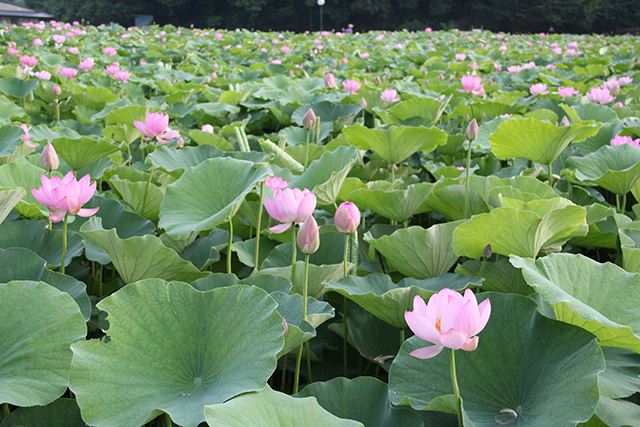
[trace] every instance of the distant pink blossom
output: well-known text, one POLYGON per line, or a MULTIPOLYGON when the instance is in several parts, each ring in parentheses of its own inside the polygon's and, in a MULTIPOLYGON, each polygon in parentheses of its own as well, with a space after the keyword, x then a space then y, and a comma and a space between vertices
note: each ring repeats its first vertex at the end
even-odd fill
POLYGON ((615 103, 614 103, 612 107, 615 108, 621 108, 623 107, 623 103, 619 101, 615 103))
POLYGON ((139 131, 145 135, 144 140, 150 140, 154 138, 161 144, 167 144, 169 143, 168 139, 173 139, 179 136, 179 130, 169 130, 168 128, 169 116, 158 112, 155 113, 147 113, 144 123, 139 121, 134 121, 134 125, 139 131))
POLYGON ((353 94, 357 94, 357 91, 360 89, 361 85, 360 83, 354 80, 347 80, 342 83, 343 85, 344 92, 353 94))
POLYGON ((114 72, 113 76, 115 80, 121 81, 125 83, 129 81, 128 80, 131 76, 130 72, 126 70, 119 70, 115 72, 114 72))
POLYGON ((513 74, 521 72, 522 68, 521 66, 517 65, 512 65, 507 68, 507 72, 510 74, 513 74))
POLYGON ((548 94, 549 92, 547 89, 547 85, 543 83, 537 83, 531 85, 529 90, 533 97, 534 96, 548 94))
POLYGON ((115 74, 115 72, 119 71, 120 67, 120 64, 117 62, 113 62, 113 63, 107 66, 106 67, 106 72, 111 75, 115 74))
POLYGON ((54 34, 52 37, 53 40, 55 44, 62 44, 65 42, 66 38, 64 35, 54 34))
POLYGON ((14 47, 8 47, 7 52, 10 55, 16 56, 20 56, 20 54, 18 50, 13 48, 14 47))
POLYGON ((51 76, 51 75, 48 71, 44 70, 36 72, 33 75, 40 80, 46 80, 46 81, 50 80, 51 76))
POLYGON ((481 78, 477 76, 466 75, 461 78, 461 82, 463 89, 456 89, 460 92, 469 93, 480 96, 484 95, 485 93, 481 78))
POLYGON ((634 140, 631 136, 626 136, 616 135, 612 140, 611 138, 610 145, 613 146, 621 145, 623 144, 627 144, 631 145, 635 147, 640 147, 640 138, 634 140))
POLYGON ((268 176, 265 180, 265 184, 273 191, 275 191, 283 188, 288 187, 289 183, 280 177, 274 176, 275 177, 268 176))
POLYGON ((459 53, 455 54, 455 60, 458 61, 464 61, 466 58, 466 54, 462 53, 459 53))
POLYGON ((93 67, 95 63, 94 59, 90 57, 83 60, 78 64, 79 68, 85 72, 86 72, 90 71, 93 67))
POLYGON ((619 78, 618 81, 620 85, 621 86, 625 85, 630 84, 633 82, 633 78, 632 78, 628 76, 623 76, 619 78))
POLYGON ((37 147, 37 144, 36 144, 29 142, 32 138, 32 137, 29 133, 32 127, 27 125, 23 123, 23 124, 20 125, 20 128, 24 131, 24 135, 20 136, 21 141, 27 146, 31 148, 33 148, 37 147))
POLYGON ((33 56, 24 55, 20 57, 20 66, 24 68, 28 67, 29 68, 33 68, 38 63, 38 59, 33 56))
POLYGON ((69 67, 62 67, 59 72, 60 76, 67 78, 73 79, 77 75, 78 71, 77 69, 69 67))
POLYGON ((107 46, 102 49, 102 53, 109 56, 114 56, 117 54, 117 50, 113 47, 109 46, 107 46))
POLYGON ((42 46, 43 44, 42 40, 39 38, 35 38, 32 43, 34 47, 35 46, 42 46))
POLYGON ((386 89, 382 91, 381 95, 381 99, 386 102, 395 102, 400 101, 400 99, 397 95, 397 90, 393 89, 386 89))
POLYGON ((336 80, 333 74, 331 73, 327 73, 324 78, 325 87, 330 88, 332 88, 336 86, 337 84, 336 80))
POLYGON ((214 130, 213 126, 209 124, 206 124, 201 127, 201 131, 204 132, 211 134, 213 134, 214 130))
POLYGON ((79 49, 76 47, 70 47, 68 50, 69 53, 72 54, 77 54, 79 53, 79 49))
POLYGON ((594 103, 602 104, 606 104, 611 102, 615 99, 611 95, 608 89, 595 87, 591 89, 591 91, 586 94, 588 100, 594 103))
POLYGON ((565 97, 566 97, 577 95, 581 93, 573 87, 558 87, 557 92, 560 96, 565 97))
POLYGON ((280 49, 282 52, 286 54, 290 52, 290 48, 287 46, 282 46, 280 49))
POLYGON ((52 88, 52 91, 56 96, 61 94, 62 91, 61 90, 60 86, 56 85, 55 84, 52 88))

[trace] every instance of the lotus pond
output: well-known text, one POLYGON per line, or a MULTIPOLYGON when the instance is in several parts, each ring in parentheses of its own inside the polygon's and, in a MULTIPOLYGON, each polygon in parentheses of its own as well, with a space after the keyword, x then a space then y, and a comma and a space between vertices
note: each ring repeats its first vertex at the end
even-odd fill
POLYGON ((126 29, 51 22, 0 28, 0 341, 0 426, 403 426, 640 426, 640 94, 636 36, 519 35, 454 31, 292 34, 159 27, 126 29))

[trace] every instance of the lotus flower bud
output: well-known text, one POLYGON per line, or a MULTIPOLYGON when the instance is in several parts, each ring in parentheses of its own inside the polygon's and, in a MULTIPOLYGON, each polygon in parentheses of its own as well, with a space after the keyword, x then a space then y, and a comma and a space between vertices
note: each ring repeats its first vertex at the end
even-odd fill
POLYGON ((201 131, 204 132, 211 134, 213 134, 214 130, 213 126, 209 124, 206 124, 201 127, 201 131))
POLYGON ((59 160, 56 152, 54 148, 51 143, 47 143, 47 144, 41 155, 40 160, 41 165, 44 169, 48 171, 52 171, 57 169, 59 165, 59 160))
POLYGON ((570 126, 570 124, 569 120, 567 116, 564 116, 560 123, 560 126, 570 126))
POLYGON ((52 92, 56 95, 60 95, 61 93, 61 88, 57 85, 56 85, 52 87, 52 92))
POLYGON ((333 74, 331 73, 327 73, 324 79, 325 87, 330 88, 332 88, 336 86, 337 84, 336 80, 333 74))
POLYGON ((297 244, 301 251, 306 254, 312 254, 316 252, 320 245, 319 232, 319 228, 313 216, 314 215, 309 215, 301 226, 297 236, 297 244))
POLYGON ((351 202, 343 202, 338 208, 334 217, 336 228, 341 232, 348 234, 354 233, 357 229, 361 221, 361 214, 357 206, 351 202))
POLYGON ((380 76, 376 76, 374 80, 374 82, 376 85, 380 85, 381 84, 381 80, 380 76))
POLYGON ((302 119, 303 127, 306 129, 311 129, 315 127, 316 123, 316 116, 313 110, 314 109, 309 108, 309 109, 302 119))
POLYGON ((366 109, 367 107, 367 103, 365 98, 364 97, 362 98, 361 99, 360 103, 363 109, 366 109))
POLYGON ((482 257, 486 258, 490 258, 492 254, 492 248, 490 244, 486 244, 488 245, 483 249, 482 253, 482 257))
POLYGON ((180 136, 177 141, 177 144, 178 148, 183 148, 184 146, 184 141, 182 137, 180 136))
POLYGON ((467 128, 465 133, 465 137, 470 141, 474 140, 478 137, 479 129, 476 119, 474 118, 469 124, 467 128))

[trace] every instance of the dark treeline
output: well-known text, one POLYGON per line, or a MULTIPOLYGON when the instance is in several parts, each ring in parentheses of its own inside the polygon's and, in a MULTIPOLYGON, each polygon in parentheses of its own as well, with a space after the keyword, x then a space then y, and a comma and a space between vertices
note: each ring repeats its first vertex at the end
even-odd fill
MULTIPOLYGON (((340 30, 353 23, 356 31, 405 29, 420 30, 428 26, 437 29, 462 29, 481 28, 494 31, 523 32, 549 31, 577 33, 606 33, 637 32, 640 27, 640 11, 636 0, 523 0, 327 0, 323 7, 324 29, 340 30)), ((320 9, 315 0, 64 0, 23 0, 28 6, 51 13, 60 21, 82 20, 94 24, 117 22, 125 26, 132 26, 137 14, 152 14, 157 24, 235 29, 242 28, 261 30, 287 30, 299 32, 318 30, 320 9)))

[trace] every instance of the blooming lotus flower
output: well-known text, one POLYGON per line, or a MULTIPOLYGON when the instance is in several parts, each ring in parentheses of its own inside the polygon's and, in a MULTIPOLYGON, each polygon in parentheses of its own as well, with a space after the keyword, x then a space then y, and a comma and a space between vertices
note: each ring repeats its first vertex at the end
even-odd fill
POLYGON ((41 155, 40 160, 41 165, 45 170, 49 171, 56 170, 59 165, 59 160, 56 151, 49 141, 46 146, 41 155))
POLYGON ((46 81, 50 80, 51 76, 51 75, 48 71, 44 70, 40 70, 42 71, 35 72, 33 75, 40 80, 46 80, 46 81))
POLYGON ((69 67, 61 67, 59 74, 63 77, 73 79, 77 75, 78 71, 77 69, 69 67))
POLYGON ((549 92, 547 89, 547 85, 543 83, 539 83, 535 84, 530 85, 530 93, 534 96, 548 94, 549 92))
POLYGON ((484 88, 480 77, 468 75, 466 75, 461 78, 461 83, 464 89, 456 89, 460 92, 469 93, 480 96, 485 94, 484 88))
POLYGON ((517 65, 512 65, 514 66, 510 66, 506 69, 509 74, 513 74, 521 72, 522 68, 521 66, 517 65))
POLYGON ((126 83, 131 76, 131 73, 125 70, 119 70, 115 72, 114 72, 113 76, 115 80, 121 81, 125 83, 126 83))
POLYGON ((55 44, 61 44, 65 42, 66 38, 64 35, 54 34, 52 37, 53 40, 55 44))
POLYGON ((277 234, 281 233, 289 229, 293 223, 301 224, 312 214, 316 206, 316 198, 314 194, 307 189, 301 190, 297 188, 286 188, 276 190, 273 195, 273 201, 266 196, 264 203, 266 209, 272 218, 282 223, 273 227, 269 228, 270 231, 277 234))
POLYGON ((117 62, 113 62, 113 63, 109 65, 105 68, 108 74, 112 75, 120 69, 120 64, 117 62))
POLYGON ((591 91, 586 94, 588 100, 594 103, 602 104, 606 104, 613 101, 615 99, 611 95, 608 89, 604 88, 596 88, 591 89, 591 91))
POLYGON ((312 215, 309 215, 305 220, 301 227, 297 236, 297 244, 301 251, 306 254, 312 254, 316 252, 320 245, 319 232, 319 228, 316 221, 312 215))
POLYGON ((427 305, 419 295, 414 298, 413 311, 405 311, 405 321, 417 337, 436 345, 420 348, 409 354, 422 360, 434 357, 441 352, 444 347, 459 350, 472 351, 476 349, 479 341, 477 334, 484 329, 489 319, 491 311, 490 301, 487 299, 478 305, 475 294, 469 288, 465 291, 464 296, 450 289, 445 288, 430 298, 427 305))
POLYGON ((62 220, 67 213, 73 215, 79 215, 85 217, 91 216, 97 212, 99 208, 87 209, 82 209, 81 206, 89 201, 94 195, 96 188, 96 182, 91 183, 90 175, 86 175, 77 182, 71 170, 62 178, 54 176, 50 179, 43 174, 41 177, 42 186, 37 189, 31 189, 32 193, 36 200, 44 205, 51 211, 50 218, 51 222, 58 222, 62 220))
POLYGON ((360 89, 361 85, 360 83, 354 80, 347 80, 342 83, 343 85, 344 92, 353 94, 357 94, 357 91, 360 89))
POLYGON ((581 92, 572 87, 558 87, 557 93, 561 96, 564 97, 572 96, 577 95, 581 92))
POLYGON ((628 76, 623 76, 618 79, 618 83, 622 86, 624 85, 631 84, 633 80, 634 79, 628 76))
POLYGON ((466 54, 462 53, 459 53, 455 54, 455 60, 458 61, 464 61, 466 58, 466 54))
POLYGON ((20 57, 20 66, 23 68, 34 68, 38 61, 38 59, 32 56, 24 55, 20 57))
POLYGON ((41 39, 39 38, 35 38, 32 43, 34 47, 35 46, 39 46, 43 45, 43 43, 41 39))
POLYGON ((612 139, 611 138, 610 144, 611 146, 615 146, 624 144, 628 144, 633 146, 636 147, 640 147, 640 138, 633 140, 633 138, 629 136, 625 136, 617 135, 612 139))
POLYGON ((357 206, 351 202, 343 202, 338 208, 334 216, 335 225, 338 231, 348 234, 351 234, 355 232, 361 221, 361 214, 357 206))
POLYGON ((288 182, 284 180, 280 177, 275 177, 267 176, 266 180, 265 178, 265 183, 271 190, 275 192, 275 191, 286 187, 290 184, 288 182))
POLYGON ((394 89, 385 89, 381 94, 381 99, 386 102, 395 102, 400 101, 400 99, 397 95, 397 91, 394 89))
POLYGON ((114 47, 108 46, 102 49, 103 54, 111 56, 115 56, 117 54, 117 50, 114 47))
POLYGON ((79 53, 79 49, 76 47, 70 47, 68 50, 68 51, 70 54, 74 54, 74 55, 79 53))
POLYGON ((168 128, 169 116, 158 112, 159 113, 147 113, 145 120, 145 124, 139 121, 134 121, 134 126, 142 133, 147 136, 143 139, 147 141, 155 137, 160 144, 168 144, 167 139, 172 139, 179 136, 179 130, 169 130, 168 128))
POLYGON ((94 59, 91 57, 83 60, 78 64, 79 68, 85 72, 86 72, 90 71, 93 67, 95 63, 94 59))
POLYGON ((32 137, 29 133, 32 127, 27 125, 23 123, 23 124, 20 125, 20 128, 24 131, 24 135, 20 136, 21 141, 26 145, 31 148, 34 148, 38 145, 33 143, 29 142, 32 138, 32 137))
POLYGON ((204 132, 211 134, 213 134, 214 130, 213 126, 209 124, 206 124, 201 127, 201 131, 204 132))

